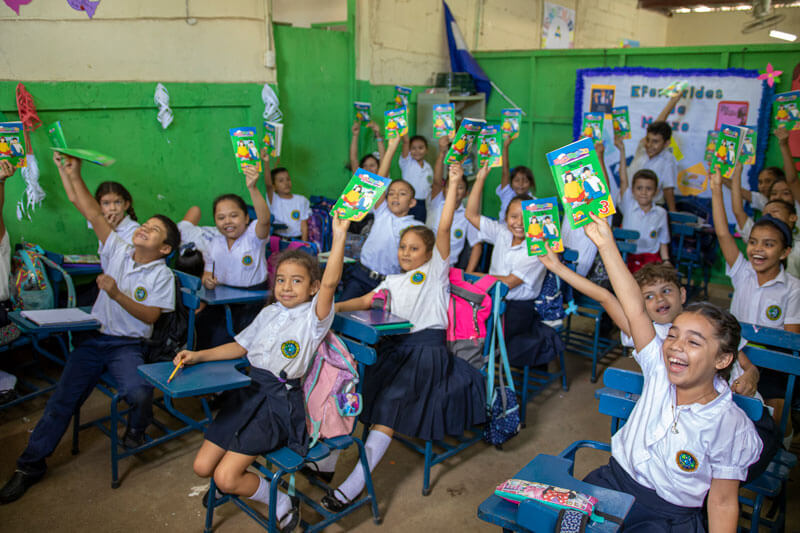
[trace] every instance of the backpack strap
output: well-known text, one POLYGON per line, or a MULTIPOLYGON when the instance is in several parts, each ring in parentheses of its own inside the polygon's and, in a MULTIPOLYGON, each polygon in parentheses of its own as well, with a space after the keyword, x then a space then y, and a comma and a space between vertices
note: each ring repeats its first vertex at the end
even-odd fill
MULTIPOLYGON (((76 298, 74 285, 71 276, 64 270, 62 266, 56 263, 44 255, 38 255, 37 257, 47 266, 60 272, 62 275, 66 284, 68 293, 67 306, 71 308, 76 306, 76 298)), ((54 302, 57 307, 59 302, 54 302)))
MULTIPOLYGON (((306 410, 306 415, 311 423, 313 430, 312 434, 310 435, 311 441, 309 444, 309 450, 319 441, 321 421, 313 419, 307 407, 306 410)), ((313 376, 307 395, 304 399, 304 404, 307 406, 311 395, 317 383, 321 370, 323 362, 319 360, 316 371, 313 376)), ((312 365, 321 357, 318 349, 312 360, 312 365)), ((305 381, 307 382, 312 376, 307 375, 305 381)), ((327 336, 323 341, 323 343, 327 342, 327 336)))

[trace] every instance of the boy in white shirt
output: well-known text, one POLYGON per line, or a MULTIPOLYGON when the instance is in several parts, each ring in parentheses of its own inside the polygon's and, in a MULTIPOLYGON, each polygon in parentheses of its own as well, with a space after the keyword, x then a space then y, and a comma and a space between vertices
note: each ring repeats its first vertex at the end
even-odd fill
POLYGON ((430 193, 433 176, 433 170, 430 164, 425 160, 428 150, 427 140, 423 136, 417 135, 410 138, 404 135, 402 138, 403 142, 402 154, 398 161, 402 174, 402 179, 410 184, 414 188, 416 202, 409 212, 415 219, 424 224, 426 220, 426 206, 425 201, 430 193))
POLYGON ((261 150, 261 156, 265 169, 266 197, 271 213, 274 217, 274 223, 286 225, 286 229, 275 229, 274 233, 283 237, 300 239, 308 242, 308 220, 311 214, 310 205, 308 198, 292 193, 292 182, 288 170, 282 166, 270 170, 268 151, 266 147, 261 150), (270 179, 266 179, 267 172, 270 172, 270 179))

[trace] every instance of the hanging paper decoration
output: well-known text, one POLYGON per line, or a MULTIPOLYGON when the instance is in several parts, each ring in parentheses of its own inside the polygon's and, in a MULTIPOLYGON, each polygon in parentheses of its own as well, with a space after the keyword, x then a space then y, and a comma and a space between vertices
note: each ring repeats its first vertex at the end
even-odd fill
POLYGON ((32 97, 23 84, 19 83, 16 89, 16 96, 19 118, 23 122, 25 139, 28 153, 26 157, 28 165, 22 169, 22 175, 26 185, 24 195, 27 199, 24 204, 21 198, 17 204, 17 217, 20 221, 24 213, 30 220, 32 212, 46 198, 46 193, 39 184, 39 167, 30 142, 30 132, 41 126, 42 122, 38 116, 32 97))
POLYGON ((778 78, 784 71, 774 70, 770 62, 767 64, 766 71, 758 76, 758 79, 766 80, 768 86, 773 87, 778 78))
POLYGON ((99 4, 101 0, 67 0, 68 5, 75 10, 79 11, 83 11, 87 14, 90 19, 92 19, 99 4))
POLYGON ((20 8, 22 5, 26 5, 32 2, 32 0, 4 0, 5 4, 14 11, 18 16, 20 13, 20 8))
POLYGON ((165 129, 173 122, 173 113, 169 106, 169 93, 163 84, 158 83, 155 91, 154 100, 159 107, 159 111, 156 119, 161 123, 163 129, 165 129))
POLYGON ((265 105, 265 109, 262 117, 267 121, 274 122, 281 122, 282 118, 282 113, 279 108, 280 103, 278 97, 269 85, 270 84, 265 84, 262 90, 262 99, 265 105))

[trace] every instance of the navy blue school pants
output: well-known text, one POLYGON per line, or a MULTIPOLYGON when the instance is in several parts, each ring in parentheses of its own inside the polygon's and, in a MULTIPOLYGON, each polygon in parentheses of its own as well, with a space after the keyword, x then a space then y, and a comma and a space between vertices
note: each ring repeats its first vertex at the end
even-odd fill
POLYGON ((352 263, 345 266, 342 278, 343 290, 337 301, 344 301, 360 297, 374 290, 380 283, 384 277, 376 274, 369 275, 371 271, 360 263, 352 263))
POLYGON ((53 394, 48 401, 43 414, 32 433, 27 446, 17 462, 19 468, 28 473, 41 473, 46 469, 45 459, 52 454, 68 427, 73 414, 89 396, 105 370, 112 375, 117 385, 119 394, 132 407, 129 416, 129 427, 136 430, 144 430, 151 422, 153 389, 137 372, 137 367, 144 363, 142 342, 138 339, 93 333, 68 356, 64 370, 53 394))

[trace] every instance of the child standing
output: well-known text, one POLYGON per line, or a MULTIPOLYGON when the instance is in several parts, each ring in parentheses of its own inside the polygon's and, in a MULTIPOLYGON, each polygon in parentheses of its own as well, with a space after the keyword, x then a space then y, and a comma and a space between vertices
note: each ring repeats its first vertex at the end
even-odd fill
MULTIPOLYGON (((223 393, 220 410, 206 432, 204 441, 194 461, 194 472, 203 478, 213 477, 220 491, 247 497, 267 505, 271 483, 259 475, 247 471, 256 457, 286 445, 303 457, 309 449, 301 382, 318 347, 328 332, 334 319, 333 298, 341 276, 348 221, 340 221, 337 214, 333 219, 333 237, 331 253, 323 275, 316 259, 302 251, 290 250, 281 254, 277 262, 275 280, 271 295, 271 303, 262 309, 252 323, 235 337, 233 342, 198 352, 184 350, 175 356, 175 364, 193 364, 206 361, 235 359, 246 355, 250 363, 251 386, 223 393)), ((283 531, 292 531, 300 521, 299 500, 278 491, 276 514, 283 531)))
MULTIPOLYGON (((365 446, 370 471, 374 470, 386 452, 395 431, 413 437, 429 440, 441 439, 448 435, 461 436, 466 428, 484 422, 485 384, 480 372, 447 351, 445 340, 449 299, 449 247, 451 225, 456 205, 456 187, 449 187, 436 237, 425 226, 412 226, 403 232, 397 254, 403 273, 388 276, 376 289, 391 291, 391 312, 412 322, 414 326, 409 334, 386 337, 378 347, 379 356, 376 364, 366 367, 363 384, 364 408, 360 422, 371 427, 365 446)), ((331 511, 338 512, 348 507, 364 489, 365 481, 361 465, 357 466, 340 486, 323 497, 322 504, 331 511)), ((337 311, 369 309, 374 292, 361 297, 336 303, 337 311)), ((454 181, 462 179, 461 165, 451 165, 449 178, 454 181)))
POLYGON ((622 228, 639 232, 636 254, 629 254, 627 264, 632 273, 648 263, 661 261, 669 264, 669 250, 668 246, 670 241, 668 215, 664 208, 655 204, 654 198, 659 186, 658 176, 650 169, 641 169, 635 172, 630 189, 628 185, 627 169, 625 167, 625 151, 623 141, 619 136, 615 136, 615 145, 618 149, 620 154, 620 193, 621 197, 620 210, 623 215, 622 228))
MULTIPOLYGON (((257 188, 259 173, 255 166, 247 165, 244 169, 246 185, 258 219, 251 221, 247 213, 247 207, 242 198, 234 194, 226 194, 215 199, 213 205, 214 219, 220 234, 212 240, 204 257, 204 272, 202 281, 205 288, 211 290, 219 284, 249 289, 267 289, 267 268, 265 251, 270 229, 270 210, 263 196, 257 188)), ((223 306, 209 306, 197 315, 197 344, 200 349, 221 345, 232 340, 226 329, 226 318, 223 306)), ((257 303, 232 305, 233 330, 239 331, 249 324, 258 313, 261 305, 257 303)))
POLYGON ((622 525, 624 529, 703 532, 703 505, 707 495, 708 520, 711 531, 735 531, 738 523, 738 491, 740 482, 746 479, 748 466, 756 462, 761 450, 761 443, 752 422, 734 402, 729 387, 718 374, 729 368, 736 359, 741 329, 734 316, 707 302, 692 304, 676 317, 664 341, 657 336, 640 290, 619 254, 611 229, 605 221, 592 214, 593 223, 586 226, 586 232, 598 248, 630 328, 635 348, 634 355, 644 374, 644 387, 626 424, 611 439, 612 456, 609 464, 590 473, 583 481, 631 494, 637 499, 622 525))
POLYGON ((414 189, 416 202, 409 212, 415 219, 424 224, 426 220, 426 208, 425 201, 430 192, 433 175, 433 171, 429 163, 425 160, 428 150, 427 140, 422 135, 416 135, 410 138, 404 134, 403 141, 402 154, 398 161, 402 174, 402 179, 411 185, 414 189))
POLYGON ((501 182, 496 189, 496 193, 500 200, 501 204, 498 216, 498 220, 503 221, 506 217, 506 212, 509 204, 514 197, 521 195, 530 195, 530 191, 535 188, 534 176, 532 171, 527 167, 522 165, 515 167, 512 172, 510 168, 509 152, 509 148, 514 139, 509 135, 505 135, 503 146, 502 169, 501 182))
POLYGON ((270 179, 265 180, 267 196, 270 212, 275 218, 275 222, 287 225, 285 229, 275 230, 276 234, 286 238, 294 238, 308 241, 308 219, 311 214, 309 199, 292 193, 292 182, 288 170, 281 166, 270 171, 270 162, 267 146, 261 149, 261 158, 264 164, 265 176, 269 171, 270 179))
POLYGON ((152 414, 152 388, 137 372, 137 367, 143 363, 143 341, 151 336, 154 324, 162 313, 174 311, 175 283, 173 275, 164 262, 165 257, 180 244, 177 226, 164 215, 154 215, 134 232, 132 245, 125 242, 117 235, 83 182, 80 172, 80 160, 55 153, 54 158, 68 198, 91 224, 102 245, 100 252, 104 273, 96 278, 100 293, 92 309, 92 316, 101 323, 100 332, 93 332, 68 356, 61 378, 46 405, 44 413, 31 434, 26 449, 17 461, 17 469, 10 481, 0 491, 0 503, 8 503, 20 498, 30 486, 41 480, 46 471, 45 459, 53 453, 75 411, 86 400, 105 369, 110 372, 117 384, 118 392, 131 408, 126 432, 121 440, 124 447, 134 448, 142 445, 152 414))

